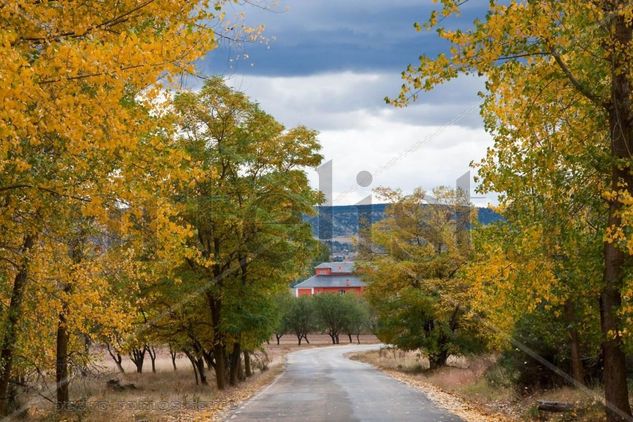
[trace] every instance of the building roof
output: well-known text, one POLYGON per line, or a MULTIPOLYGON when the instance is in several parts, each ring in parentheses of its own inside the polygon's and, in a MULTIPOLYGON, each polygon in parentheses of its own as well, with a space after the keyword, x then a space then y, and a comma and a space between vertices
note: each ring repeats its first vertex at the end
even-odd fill
POLYGON ((330 268, 332 273, 350 274, 354 272, 354 262, 348 262, 325 262, 318 265, 314 268, 317 269, 330 268))
POLYGON ((334 287, 364 287, 366 284, 358 277, 354 275, 315 275, 294 286, 295 289, 300 288, 334 287))

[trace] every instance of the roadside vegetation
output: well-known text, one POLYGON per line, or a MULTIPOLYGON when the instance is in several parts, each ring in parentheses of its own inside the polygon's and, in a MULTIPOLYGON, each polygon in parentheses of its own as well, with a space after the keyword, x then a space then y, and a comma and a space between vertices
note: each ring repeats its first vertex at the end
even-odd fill
POLYGON ((198 391, 200 399, 209 399, 212 392, 240 385, 264 364, 259 358, 261 346, 270 338, 281 317, 274 298, 300 276, 319 251, 305 218, 321 200, 321 194, 309 186, 305 170, 322 162, 316 132, 304 127, 286 128, 245 95, 228 87, 220 76, 205 78, 202 88, 192 91, 181 88, 181 78, 196 72, 193 62, 217 47, 219 38, 257 42, 261 29, 224 21, 224 1, 127 1, 91 2, 65 7, 56 2, 9 2, 0 6, 3 102, 0 114, 0 359, 0 416, 29 416, 33 410, 65 418, 77 417, 91 390, 76 387, 98 376, 105 355, 124 378, 135 372, 139 391, 154 388, 139 377, 155 378, 167 354, 175 372, 179 365, 177 384, 188 378, 187 391, 198 391))
POLYGON ((514 369, 500 362, 497 354, 462 356, 450 356, 447 366, 434 370, 429 370, 429 362, 422 351, 408 351, 386 346, 379 351, 374 351, 350 354, 350 358, 371 364, 397 379, 423 391, 438 405, 451 411, 468 421, 572 421, 597 421, 604 420, 604 409, 600 401, 603 391, 598 384, 589 388, 590 395, 570 385, 566 385, 555 388, 524 389, 517 385, 512 375, 514 369), (565 410, 547 411, 539 409, 540 404, 565 405, 565 410))
MULTIPOLYGON (((421 350, 431 369, 442 371, 451 355, 475 355, 487 350, 497 356, 484 377, 511 387, 520 397, 572 390, 581 412, 568 411, 563 418, 605 419, 611 422, 630 420, 631 340, 632 237, 630 220, 633 190, 633 23, 633 4, 626 0, 597 2, 549 1, 490 2, 489 14, 469 28, 456 29, 445 23, 469 3, 444 0, 428 21, 415 25, 419 31, 433 29, 452 48, 436 57, 422 56, 402 73, 404 85, 398 97, 386 101, 403 107, 438 85, 464 74, 477 74, 486 81, 480 114, 494 142, 483 159, 472 164, 478 170, 479 193, 499 193, 498 211, 505 220, 468 231, 472 238, 464 239, 460 216, 468 198, 460 202, 458 192, 442 189, 434 194, 443 206, 421 206, 425 195, 422 191, 406 195, 398 191, 382 190, 393 204, 385 220, 374 225, 367 236, 373 246, 365 247, 364 271, 370 283, 367 296, 378 317, 376 334, 384 341, 408 351, 421 350), (592 413, 596 401, 600 402, 598 413, 592 413)), ((553 403, 550 407, 566 408, 566 403, 553 403)))
POLYGON ((405 375, 420 374, 417 379, 479 405, 525 419, 563 416, 592 420, 602 414, 603 364, 600 349, 597 301, 590 302, 591 292, 579 290, 561 292, 566 301, 556 296, 556 283, 585 280, 590 275, 587 261, 568 266, 567 280, 558 281, 554 272, 548 272, 540 247, 524 242, 524 230, 515 229, 517 222, 509 211, 501 212, 505 220, 485 226, 477 225, 464 193, 441 186, 432 192, 432 205, 426 202, 427 194, 420 189, 409 195, 390 189, 377 190, 389 201, 385 218, 371 227, 362 237, 367 244, 361 247, 360 273, 368 283, 365 296, 370 306, 373 332, 391 349, 357 355, 359 359, 405 375), (523 250, 512 249, 506 242, 517 242, 519 237, 523 250), (537 411, 550 405, 550 411, 537 411))

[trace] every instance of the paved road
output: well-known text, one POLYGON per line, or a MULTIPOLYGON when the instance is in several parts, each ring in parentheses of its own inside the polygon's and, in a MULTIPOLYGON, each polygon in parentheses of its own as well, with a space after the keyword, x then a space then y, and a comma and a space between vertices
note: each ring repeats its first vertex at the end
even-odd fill
POLYGON ((343 421, 417 421, 461 421, 458 417, 434 405, 423 393, 389 377, 367 364, 347 359, 344 353, 376 349, 378 345, 351 345, 310 349, 289 354, 286 371, 269 387, 229 415, 227 419, 232 422, 277 421, 326 422, 343 421))

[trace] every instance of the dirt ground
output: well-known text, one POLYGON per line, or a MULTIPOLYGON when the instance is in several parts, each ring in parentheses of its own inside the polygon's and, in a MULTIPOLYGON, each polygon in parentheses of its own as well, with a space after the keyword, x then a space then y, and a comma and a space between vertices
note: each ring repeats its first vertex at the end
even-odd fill
MULTIPOLYGON (((135 421, 177 421, 216 420, 221 414, 237 406, 274 380, 283 370, 286 355, 292 351, 315 347, 332 346, 328 335, 309 335, 310 344, 297 345, 295 337, 287 335, 282 338, 279 346, 274 338, 253 356, 254 375, 238 385, 222 391, 216 390, 213 371, 207 372, 208 385, 196 385, 191 365, 185 355, 179 355, 176 362, 177 370, 173 370, 171 359, 167 349, 158 350, 156 362, 156 373, 152 373, 150 360, 147 355, 142 374, 136 374, 134 365, 126 355, 123 359, 124 374, 120 374, 112 360, 104 349, 95 349, 95 363, 92 373, 86 377, 77 376, 72 379, 70 386, 71 405, 68 411, 56 413, 54 409, 54 392, 52 383, 42 385, 39 391, 31 393, 23 403, 28 420, 45 421, 135 421), (127 388, 121 391, 115 391, 106 384, 114 378, 127 388), (266 361, 267 370, 255 369, 266 361)), ((360 336, 361 344, 378 343, 377 339, 370 335, 360 336)), ((341 345, 349 342, 342 340, 341 345)))

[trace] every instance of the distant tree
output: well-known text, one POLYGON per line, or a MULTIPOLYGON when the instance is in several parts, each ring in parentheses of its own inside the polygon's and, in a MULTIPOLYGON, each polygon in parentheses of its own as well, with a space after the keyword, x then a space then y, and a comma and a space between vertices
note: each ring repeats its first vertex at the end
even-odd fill
POLYGON ((352 294, 347 294, 342 296, 344 299, 344 309, 346 313, 345 323, 343 331, 348 335, 349 343, 353 343, 352 336, 355 336, 358 344, 360 344, 360 334, 364 331, 370 331, 370 311, 367 302, 362 298, 352 294))
POLYGON ((384 189, 379 191, 390 203, 386 212, 386 218, 371 227, 371 245, 366 249, 359 269, 369 283, 365 295, 376 312, 378 319, 376 335, 383 341, 408 350, 421 349, 428 355, 431 369, 445 365, 450 354, 459 353, 475 350, 478 345, 478 327, 467 317, 469 300, 466 284, 460 277, 460 272, 469 252, 469 246, 459 225, 459 212, 468 212, 468 203, 461 193, 441 186, 432 192, 437 204, 427 205, 424 191, 417 189, 410 195, 404 195, 399 191, 384 189))
POLYGON ((289 316, 295 299, 286 291, 275 296, 274 301, 274 305, 277 311, 277 323, 274 330, 274 334, 278 346, 280 343, 280 339, 290 331, 289 316))
POLYGON ((345 295, 331 294, 326 293, 313 296, 314 304, 316 315, 320 328, 326 332, 330 337, 333 344, 339 344, 340 340, 339 337, 346 327, 350 326, 350 315, 351 301, 346 298, 345 295))
POLYGON ((292 301, 289 311, 286 315, 287 321, 287 327, 290 332, 294 333, 297 338, 298 344, 300 346, 303 339, 304 339, 308 342, 307 335, 318 327, 317 322, 313 297, 309 296, 303 296, 292 301))
POLYGON ((147 346, 143 345, 141 346, 133 346, 130 350, 130 358, 136 366, 136 373, 142 373, 145 357, 147 350, 147 346))

